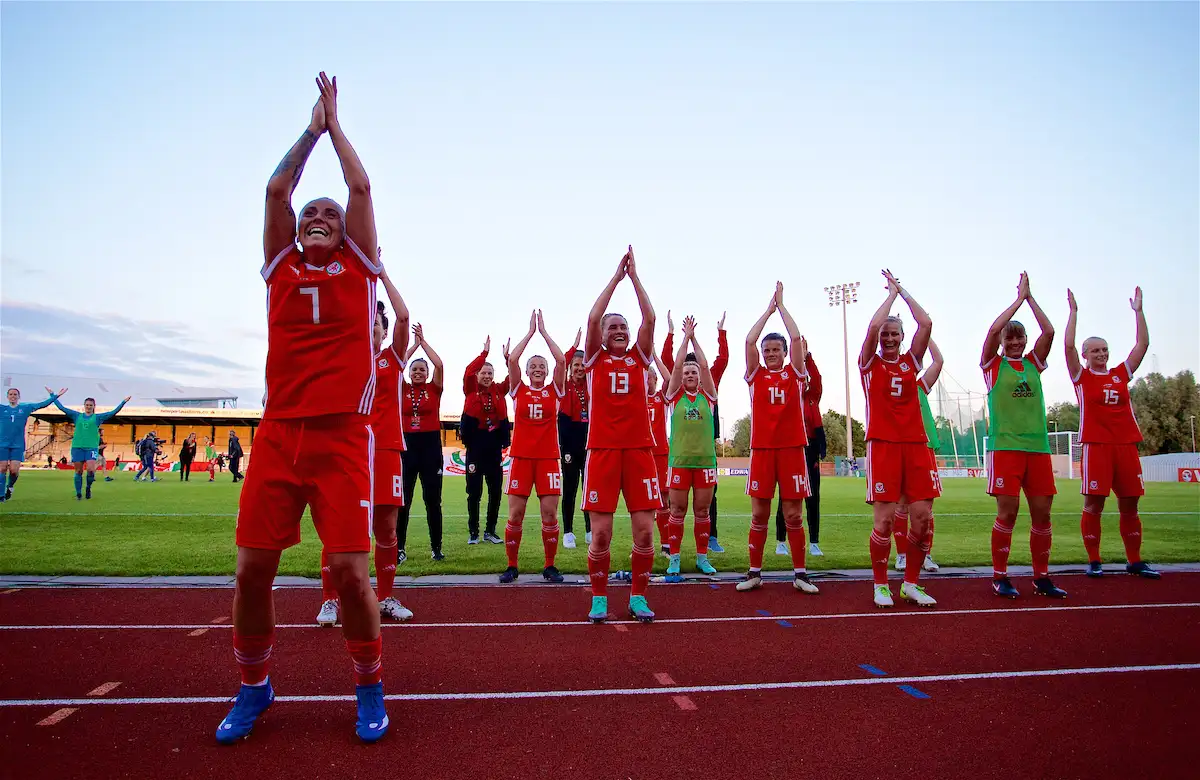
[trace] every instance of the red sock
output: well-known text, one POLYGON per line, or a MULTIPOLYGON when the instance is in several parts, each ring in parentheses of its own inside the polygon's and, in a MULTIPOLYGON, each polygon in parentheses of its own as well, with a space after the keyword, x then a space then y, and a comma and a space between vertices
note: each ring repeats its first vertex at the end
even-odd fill
POLYGON ((332 579, 331 568, 329 563, 327 554, 323 549, 321 553, 321 576, 322 594, 323 600, 334 600, 338 599, 338 594, 332 579))
POLYGON ((655 522, 659 533, 660 545, 669 545, 669 539, 670 531, 669 527, 670 517, 669 511, 665 509, 655 510, 655 522))
POLYGON ((887 585, 888 564, 891 552, 891 538, 873 530, 869 542, 869 549, 872 566, 874 585, 887 585))
POLYGON ((786 525, 786 533, 793 563, 794 571, 805 571, 806 565, 807 539, 803 523, 801 520, 794 528, 790 525, 786 525))
POLYGON ((670 513, 668 525, 668 539, 669 550, 672 555, 676 555, 680 554, 685 527, 685 521, 683 515, 676 516, 670 513))
POLYGON ((589 548, 588 557, 588 567, 590 583, 593 596, 607 596, 607 589, 610 561, 610 550, 606 547, 602 552, 589 548))
POLYGON ((507 556, 508 566, 514 568, 518 567, 519 552, 523 531, 520 525, 514 526, 511 521, 506 524, 505 533, 505 544, 507 556))
POLYGON ((632 552, 631 573, 632 577, 631 596, 645 595, 647 590, 654 559, 654 551, 652 547, 642 548, 635 545, 632 552))
POLYGON ((382 636, 377 636, 374 640, 364 641, 346 639, 346 646, 353 660, 356 684, 360 686, 377 684, 381 682, 382 668, 382 636))
POLYGON ((554 566, 559 537, 559 527, 556 518, 553 525, 548 525, 543 521, 541 531, 544 553, 544 567, 548 568, 554 566))
POLYGON ((998 579, 1007 576, 1007 565, 1010 555, 1013 530, 1013 525, 1005 525, 1003 520, 998 516, 994 523, 991 534, 991 547, 993 566, 993 577, 998 579))
POLYGON ((761 525, 756 525, 753 519, 749 533, 749 569, 752 571, 761 571, 765 545, 768 537, 768 525, 764 520, 761 525))
POLYGON ((906 555, 908 548, 907 542, 909 523, 909 514, 906 512, 895 511, 893 519, 893 534, 895 541, 896 551, 898 555, 906 555))
POLYGON ((391 596, 394 588, 394 581, 396 573, 396 566, 398 555, 398 545, 394 541, 390 546, 380 545, 377 540, 374 551, 374 559, 377 583, 376 593, 378 601, 382 601, 391 596))
POLYGON ((1052 525, 1048 522, 1044 525, 1035 524, 1031 527, 1030 538, 1030 546, 1034 578, 1036 579, 1048 577, 1048 569, 1052 540, 1052 525))
POLYGON ((694 534, 697 552, 698 555, 707 555, 711 526, 711 521, 708 511, 708 507, 702 508, 703 514, 697 512, 694 517, 694 534))
POLYGON ((1085 509, 1082 513, 1081 520, 1081 529, 1084 545, 1090 562, 1098 562, 1102 560, 1100 553, 1101 527, 1101 517, 1099 513, 1094 513, 1085 509))
POLYGON ((1139 514, 1135 511, 1130 513, 1121 512, 1119 523, 1120 532, 1125 549, 1128 563, 1137 563, 1141 561, 1140 553, 1142 536, 1142 524, 1139 514))
POLYGON ((909 553, 906 562, 904 581, 911 584, 918 584, 927 548, 923 538, 920 539, 910 531, 908 542, 909 553))
POLYGON ((249 636, 240 634, 235 630, 233 634, 234 655, 239 667, 243 684, 250 685, 259 685, 267 678, 269 662, 272 653, 273 639, 273 632, 269 634, 260 636, 249 636))

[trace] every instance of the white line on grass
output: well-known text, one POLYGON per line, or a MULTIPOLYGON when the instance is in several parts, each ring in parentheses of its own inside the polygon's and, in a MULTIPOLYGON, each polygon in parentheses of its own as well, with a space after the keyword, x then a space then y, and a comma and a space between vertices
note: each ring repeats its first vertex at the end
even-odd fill
MULTIPOLYGON (((1162 671, 1200 671, 1200 663, 1152 665, 1073 668, 930 675, 902 677, 874 677, 843 679, 642 688, 624 688, 568 690, 393 694, 384 697, 393 701, 453 701, 575 698, 613 696, 650 696, 829 688, 859 686, 917 684, 1112 674, 1123 674, 1162 671)), ((106 699, 32 699, 0 700, 0 707, 60 707, 229 703, 233 697, 149 697, 106 699)), ((275 698, 276 702, 314 703, 356 701, 353 695, 282 695, 275 698)))
MULTIPOLYGON (((818 614, 751 616, 732 616, 656 619, 655 624, 723 623, 730 622, 791 621, 985 615, 1033 614, 1084 611, 1128 610, 1200 607, 1200 602, 1059 606, 1044 607, 947 610, 932 609, 901 611, 878 610, 870 612, 818 614)), ((103 630, 168 630, 231 629, 232 625, 191 624, 75 624, 71 625, 0 625, 0 630, 17 631, 103 630)), ((444 623, 382 623, 380 627, 390 629, 475 628, 577 627, 593 627, 592 623, 583 619, 574 621, 476 622, 444 623)), ((278 624, 275 629, 321 629, 314 623, 278 624)), ((607 621, 609 625, 636 624, 633 620, 607 621)))

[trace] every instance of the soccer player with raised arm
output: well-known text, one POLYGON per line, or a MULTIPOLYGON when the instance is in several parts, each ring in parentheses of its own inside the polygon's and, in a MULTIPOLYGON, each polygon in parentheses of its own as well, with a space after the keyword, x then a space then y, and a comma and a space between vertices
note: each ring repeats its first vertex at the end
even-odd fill
POLYGON ((1056 488, 1049 445, 1045 398, 1040 376, 1046 367, 1055 332, 1052 323, 1031 294, 1028 275, 1022 272, 1015 300, 992 322, 983 345, 980 364, 988 391, 990 450, 987 454, 988 493, 996 499, 997 514, 991 535, 993 567, 993 591, 1000 597, 1015 598, 1020 594, 1008 578, 1007 566, 1022 490, 1026 496, 1031 523, 1029 542, 1032 559, 1034 594, 1055 598, 1065 598, 1067 593, 1053 584, 1048 571, 1052 539, 1051 510, 1056 488), (1027 352, 1028 336, 1024 325, 1012 318, 1027 302, 1041 330, 1033 348, 1027 352))
MULTIPOLYGON (((932 338, 929 343, 929 353, 932 358, 931 364, 917 380, 918 398, 921 409, 922 421, 928 442, 931 457, 936 467, 936 452, 940 443, 935 420, 929 403, 928 396, 940 376, 945 360, 932 338)), ((897 552, 895 568, 902 573, 906 572, 910 507, 907 497, 902 496, 896 507, 893 519, 893 535, 897 552)), ((940 568, 933 559, 931 552, 935 528, 935 519, 931 509, 926 537, 928 545, 922 565, 922 570, 929 573, 937 572, 940 568)))
POLYGON ((1141 287, 1137 287, 1129 303, 1135 314, 1136 342, 1125 361, 1114 368, 1108 368, 1108 343, 1097 336, 1084 339, 1082 361, 1075 345, 1078 309, 1073 293, 1068 289, 1069 316, 1064 340, 1066 364, 1076 391, 1080 414, 1080 441, 1083 445, 1081 493, 1085 496, 1080 526, 1089 561, 1087 576, 1100 577, 1103 573, 1100 549, 1102 512, 1110 491, 1117 495, 1120 533, 1126 552, 1128 573, 1156 580, 1162 575, 1141 559, 1142 525, 1138 511, 1139 498, 1144 494, 1144 482, 1137 445, 1143 440, 1131 405, 1130 384, 1148 350, 1150 340, 1144 312, 1141 287))
POLYGON ((32 412, 49 406, 67 390, 64 389, 55 393, 47 387, 48 398, 38 403, 20 403, 20 392, 16 387, 7 390, 7 405, 0 408, 0 503, 11 498, 25 455, 25 430, 28 418, 32 412))
MULTIPOLYGON (((546 330, 541 310, 535 310, 531 316, 529 331, 506 356, 514 410, 514 430, 510 452, 512 463, 506 485, 510 514, 504 531, 508 566, 498 579, 502 583, 513 583, 519 576, 518 563, 524 517, 529 498, 536 489, 539 504, 544 560, 542 575, 546 581, 558 583, 564 579, 555 566, 559 534, 557 513, 562 487, 559 446, 556 427, 559 404, 564 395, 566 368, 565 355, 546 330), (555 361, 551 384, 547 386, 547 379, 551 377, 548 362, 542 355, 533 355, 526 363, 527 383, 521 380, 520 358, 535 333, 541 334, 555 361)), ((580 333, 571 348, 572 353, 578 348, 580 333)))
POLYGON ((689 316, 684 319, 681 342, 667 382, 666 397, 672 422, 670 434, 668 488, 670 518, 668 535, 670 560, 666 574, 669 582, 681 581, 681 552, 684 524, 690 492, 693 506, 697 569, 707 575, 716 575, 716 571, 707 558, 710 523, 709 510, 717 479, 717 463, 712 421, 716 404, 716 386, 703 352, 695 336, 695 319, 689 316))
POLYGON ((419 478, 431 544, 431 557, 435 562, 444 560, 442 549, 443 527, 442 503, 443 462, 440 413, 440 404, 443 387, 443 364, 441 358, 425 338, 422 323, 413 325, 413 339, 406 355, 406 362, 409 368, 409 380, 403 383, 402 409, 405 447, 401 457, 404 482, 404 505, 399 508, 397 526, 399 564, 408 558, 405 549, 412 501, 419 478), (412 358, 418 348, 422 349, 429 358, 412 358))
POLYGON ((588 569, 593 597, 588 619, 600 623, 608 618, 607 590, 614 515, 619 497, 623 497, 631 518, 633 542, 629 612, 637 621, 650 622, 655 618, 645 599, 653 563, 654 512, 662 506, 647 404, 647 377, 654 345, 655 311, 637 272, 631 245, 589 313, 585 344, 585 362, 591 394, 590 423, 583 509, 591 513, 592 537, 588 554, 588 569), (623 315, 605 312, 617 285, 627 277, 635 289, 643 320, 631 345, 629 324, 623 315))
POLYGON ((803 524, 803 501, 808 495, 808 475, 805 449, 807 438, 803 417, 802 392, 807 378, 804 365, 806 345, 792 316, 784 304, 782 283, 778 282, 765 312, 751 328, 745 340, 746 375, 751 401, 751 457, 746 492, 751 498, 751 526, 749 534, 749 570, 745 579, 735 587, 739 592, 762 588, 762 560, 768 536, 772 502, 778 485, 793 564, 793 586, 799 593, 816 594, 820 590, 808 578, 806 567, 807 544, 803 524), (777 310, 781 315, 788 337, 772 332, 761 338, 761 360, 759 339, 768 321, 777 310))
MULTIPOLYGON (((590 393, 584 363, 584 350, 576 350, 570 357, 564 397, 559 405, 558 432, 563 478, 562 512, 564 533, 563 546, 568 549, 575 549, 574 517, 581 480, 586 466, 587 443, 589 426, 590 393)), ((583 511, 585 542, 591 544, 590 512, 583 511)))
POLYGON ((873 506, 874 526, 869 545, 874 579, 874 602, 877 607, 891 607, 894 603, 887 580, 894 512, 902 496, 908 498, 910 510, 909 548, 901 597, 927 608, 937 604, 918 584, 922 565, 929 550, 928 533, 933 499, 940 495, 940 481, 922 420, 917 373, 928 348, 932 325, 930 317, 888 270, 883 271, 889 293, 872 318, 860 352, 859 368, 866 401, 867 476, 867 502, 873 506), (908 351, 900 352, 905 335, 900 318, 889 314, 898 296, 907 303, 918 325, 908 351))
POLYGON ((339 596, 345 644, 353 662, 358 715, 355 733, 365 742, 378 741, 390 726, 384 707, 379 606, 369 580, 373 499, 372 482, 375 440, 370 422, 377 378, 372 326, 376 319, 377 237, 369 178, 337 119, 337 83, 321 73, 317 80, 320 93, 308 127, 273 172, 266 189, 263 278, 267 288, 268 342, 265 407, 254 445, 254 467, 249 470, 240 497, 236 531, 237 563, 233 613, 233 644, 242 684, 233 708, 216 729, 217 741, 229 744, 249 734, 257 718, 275 699, 268 672, 274 641, 275 616, 272 586, 283 550, 300 542, 300 522, 307 506, 326 552, 339 596), (290 200, 313 147, 326 132, 336 151, 349 192, 346 209, 323 197, 304 206, 297 220, 290 200))
POLYGON ((666 489, 668 472, 669 446, 666 403, 664 396, 666 385, 670 372, 656 354, 651 356, 658 372, 652 366, 647 375, 647 408, 654 440, 653 451, 659 484, 663 497, 663 506, 655 511, 655 524, 659 532, 660 548, 664 556, 669 557, 668 528, 670 515, 666 503, 666 489), (663 386, 659 388, 659 377, 661 373, 663 386))
POLYGON ((74 425, 74 430, 71 449, 71 461, 75 470, 74 483, 77 500, 91 499, 92 484, 94 483, 100 436, 100 426, 119 413, 129 400, 129 396, 125 397, 114 409, 100 413, 95 412, 96 400, 90 397, 85 399, 83 413, 63 406, 60 400, 61 393, 52 399, 54 404, 74 425), (86 496, 83 490, 85 468, 87 473, 86 482, 86 496))

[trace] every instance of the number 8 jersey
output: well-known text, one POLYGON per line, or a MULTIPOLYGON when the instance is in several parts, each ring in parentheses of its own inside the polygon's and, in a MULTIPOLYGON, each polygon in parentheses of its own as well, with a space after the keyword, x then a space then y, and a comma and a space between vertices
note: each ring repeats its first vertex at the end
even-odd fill
POLYGON ((637 344, 619 358, 602 348, 585 364, 589 391, 589 414, 588 449, 629 449, 652 448, 654 444, 647 405, 647 373, 650 363, 637 344))
POLYGON ((910 352, 905 352, 894 362, 887 362, 879 354, 872 355, 865 365, 860 365, 860 373, 866 399, 866 439, 899 443, 928 443, 917 393, 917 372, 921 367, 910 352))
POLYGON ((376 311, 375 286, 381 267, 367 258, 347 236, 344 246, 332 253, 324 267, 309 265, 295 245, 278 254, 261 272, 267 285, 268 341, 264 419, 290 419, 342 413, 371 414, 375 384, 375 359, 372 336, 376 311))

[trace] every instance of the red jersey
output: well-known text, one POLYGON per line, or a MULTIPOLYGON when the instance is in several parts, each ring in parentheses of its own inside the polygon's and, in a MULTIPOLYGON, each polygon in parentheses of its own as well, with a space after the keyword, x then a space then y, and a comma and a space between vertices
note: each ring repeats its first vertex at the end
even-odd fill
POLYGON ((405 445, 401 425, 402 409, 401 404, 404 362, 390 345, 380 352, 376 359, 376 389, 371 424, 375 439, 375 449, 404 451, 405 445))
POLYGON ((865 365, 860 365, 860 374, 866 400, 866 439, 899 443, 929 443, 924 427, 919 399, 917 376, 920 366, 911 353, 906 351, 894 362, 888 362, 878 355, 872 355, 865 365))
POLYGON ((803 396, 802 383, 805 379, 790 364, 773 371, 760 364, 746 379, 750 389, 751 407, 751 449, 769 449, 802 447, 808 444, 802 409, 803 396))
POLYGON ((343 247, 335 251, 323 268, 308 264, 297 247, 291 246, 262 267, 262 275, 267 285, 268 343, 263 419, 289 419, 343 413, 371 414, 375 388, 375 356, 372 338, 376 311, 375 286, 381 267, 370 259, 347 237, 343 247))
POLYGON ((652 434, 654 438, 653 452, 657 455, 669 455, 669 440, 667 434, 667 416, 666 405, 663 392, 659 391, 647 397, 647 408, 652 434))
POLYGON ((406 381, 402 387, 402 424, 404 432, 411 433, 440 431, 440 403, 442 388, 430 382, 414 385, 406 381))
POLYGON ((560 413, 565 415, 575 422, 587 423, 589 419, 588 415, 589 411, 590 397, 586 379, 579 382, 567 380, 565 386, 565 393, 559 407, 560 413))
POLYGON ((485 430, 495 430, 501 421, 508 421, 506 397, 508 395, 510 378, 506 378, 502 381, 496 379, 486 388, 478 384, 477 375, 486 361, 487 353, 483 352, 467 366, 464 375, 463 389, 464 395, 464 414, 476 418, 485 430))
POLYGON ((1104 373, 1096 373, 1085 366, 1073 380, 1080 410, 1080 443, 1135 444, 1143 440, 1133 412, 1129 392, 1131 373, 1126 363, 1122 363, 1104 373))
POLYGON ((589 395, 589 429, 587 448, 592 449, 629 449, 652 448, 655 442, 651 433, 647 402, 647 373, 650 362, 637 344, 624 355, 617 358, 602 348, 584 365, 587 371, 589 395))
POLYGON ((510 456, 531 459, 550 459, 557 460, 560 456, 557 434, 557 415, 559 403, 563 395, 556 386, 548 385, 535 390, 522 380, 511 392, 514 403, 514 427, 510 456))
POLYGON ((808 381, 805 388, 802 401, 805 424, 807 430, 813 430, 823 427, 823 418, 818 406, 823 394, 823 381, 820 373, 810 353, 806 355, 804 363, 808 381))

